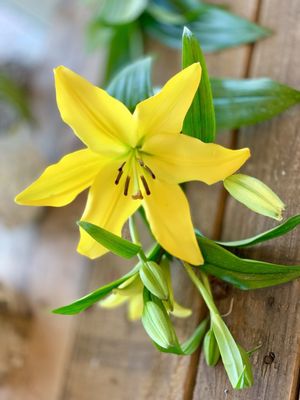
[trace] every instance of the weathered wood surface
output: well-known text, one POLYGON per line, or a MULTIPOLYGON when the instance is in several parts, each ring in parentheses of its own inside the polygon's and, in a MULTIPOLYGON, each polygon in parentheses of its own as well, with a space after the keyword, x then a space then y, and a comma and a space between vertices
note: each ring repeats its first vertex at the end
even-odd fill
MULTIPOLYGON (((280 286, 280 287, 250 292, 242 292, 234 289, 228 293, 228 297, 218 304, 222 310, 227 310, 231 298, 235 299, 232 314, 226 320, 237 340, 248 350, 261 343, 261 348, 252 358, 255 375, 255 383, 252 389, 236 393, 232 390, 221 365, 214 370, 206 368, 202 358, 198 370, 197 383, 194 393, 193 399, 234 399, 253 400, 272 399, 293 400, 298 398, 299 380, 299 334, 300 330, 299 307, 299 281, 280 286)), ((299 202, 300 170, 299 109, 295 108, 270 122, 242 130, 239 134, 237 147, 249 146, 252 151, 252 160, 245 169, 246 172, 261 179, 272 187, 284 200, 287 206, 287 216, 299 212, 299 202)), ((268 76, 295 87, 300 87, 299 56, 294 49, 299 48, 300 32, 298 21, 300 14, 300 3, 296 0, 290 0, 283 2, 275 0, 263 0, 259 15, 259 23, 274 29, 275 35, 255 46, 250 62, 250 76, 268 76)), ((223 239, 233 239, 247 236, 264 230, 275 224, 262 217, 254 214, 235 203, 232 199, 228 199, 225 217, 223 239)), ((243 252, 243 255, 280 263, 290 263, 299 264, 300 260, 299 240, 300 234, 299 230, 285 237, 243 252)))
MULTIPOLYGON (((131 323, 126 320, 124 309, 109 311, 94 308, 78 317, 63 317, 46 314, 49 308, 62 304, 119 276, 128 268, 115 257, 107 256, 102 260, 89 263, 74 252, 77 236, 73 223, 80 214, 84 199, 80 198, 76 205, 66 209, 47 211, 40 223, 23 232, 15 231, 9 242, 0 241, 2 262, 5 267, 1 274, 2 279, 27 293, 35 315, 28 342, 28 355, 23 370, 0 384, 0 400, 125 400, 139 399, 202 400, 211 399, 296 400, 299 368, 299 319, 297 312, 299 284, 295 283, 272 289, 246 293, 231 290, 225 299, 219 301, 221 312, 227 312, 230 299, 234 298, 233 312, 226 320, 238 340, 248 349, 262 343, 262 349, 253 356, 256 383, 252 389, 238 393, 232 390, 221 365, 214 369, 207 368, 201 356, 177 357, 158 353, 151 345, 139 323, 131 323), (274 363, 267 364, 269 351, 275 354, 274 363), (15 249, 15 243, 21 236, 23 240, 15 249)), ((218 76, 244 77, 248 73, 252 76, 269 76, 300 88, 298 51, 300 38, 299 25, 300 3, 296 0, 250 0, 226 1, 239 14, 273 28, 277 35, 256 45, 253 52, 249 45, 207 57, 210 74, 218 76)), ((270 184, 285 199, 289 214, 299 212, 297 197, 299 193, 299 131, 297 137, 298 110, 294 109, 271 122, 240 132, 237 146, 251 146, 253 157, 246 171, 270 184)), ((252 213, 224 196, 221 184, 211 188, 198 184, 188 186, 188 193, 192 203, 194 220, 207 235, 216 237, 221 234, 220 228, 224 225, 223 238, 232 239, 254 233, 272 225, 269 221, 252 213)), ((64 40, 69 53, 56 55, 44 65, 48 75, 55 64, 64 63, 89 76, 95 83, 97 62, 85 66, 83 53, 78 53, 78 47, 68 42, 71 33, 75 34, 82 22, 74 20, 72 1, 64 1, 65 7, 58 13, 59 29, 49 45, 55 55, 56 40, 64 40), (66 14, 72 22, 64 27, 66 14)), ((298 263, 300 258, 297 246, 300 234, 293 233, 288 237, 243 254, 272 261, 298 263)), ((178 300, 195 310, 193 317, 176 323, 179 337, 186 337, 205 310, 198 295, 176 269, 178 300)), ((163 50, 155 75, 156 83, 162 83, 181 66, 178 54, 163 50)), ((56 158, 62 147, 70 147, 71 136, 67 135, 67 141, 61 140, 59 149, 50 139, 45 147, 50 158, 56 158)), ((49 115, 55 115, 55 132, 61 132, 61 126, 53 99, 48 101, 49 115)), ((228 133, 219 138, 227 146, 234 142, 232 135, 228 133)), ((42 134, 51 136, 49 125, 42 134)), ((0 239, 8 233, 3 229, 0 233, 0 239)))

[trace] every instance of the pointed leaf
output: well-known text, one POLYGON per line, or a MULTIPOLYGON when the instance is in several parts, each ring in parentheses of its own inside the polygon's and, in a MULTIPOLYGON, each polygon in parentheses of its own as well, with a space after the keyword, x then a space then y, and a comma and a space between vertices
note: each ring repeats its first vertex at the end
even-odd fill
POLYGON ((217 277, 241 289, 255 289, 278 285, 300 277, 300 266, 290 266, 275 264, 254 260, 240 258, 212 241, 203 237, 197 236, 198 241, 205 261, 204 265, 201 265, 201 270, 217 277))
POLYGON ((176 10, 172 9, 172 19, 166 19, 166 13, 161 12, 161 18, 159 19, 159 15, 156 8, 156 14, 151 13, 151 9, 142 15, 142 23, 147 33, 161 42, 170 47, 179 48, 181 47, 180 39, 182 31, 184 25, 188 27, 195 35, 200 42, 203 50, 207 52, 217 51, 223 49, 257 41, 262 38, 270 35, 270 31, 217 6, 210 5, 202 2, 200 4, 195 1, 195 5, 192 9, 188 3, 186 7, 180 7, 176 10), (177 13, 177 17, 184 16, 186 20, 181 23, 178 17, 178 24, 175 17, 177 13))
POLYGON ((245 369, 250 366, 251 367, 249 361, 244 359, 249 357, 245 351, 242 356, 239 348, 231 334, 228 328, 220 316, 221 315, 211 315, 212 327, 220 352, 223 364, 228 376, 232 386, 236 389, 240 389, 252 386, 251 380, 240 378, 244 377, 245 369))
POLYGON ((218 130, 227 129, 232 129, 247 125, 252 125, 270 119, 284 111, 290 107, 300 102, 300 92, 294 89, 267 78, 238 80, 228 79, 218 79, 212 78, 211 81, 218 130))
POLYGON ((102 228, 88 222, 84 221, 79 221, 78 225, 83 229, 94 239, 99 243, 115 254, 119 256, 124 258, 129 259, 133 257, 138 254, 142 247, 138 245, 124 239, 102 228))
POLYGON ((111 82, 107 88, 108 93, 122 102, 128 107, 130 111, 133 111, 138 103, 147 98, 153 95, 152 82, 151 84, 152 57, 147 57, 142 59, 141 59, 126 67, 121 71, 118 74, 111 82))
POLYGON ((148 0, 128 0, 124 1, 116 0, 101 0, 98 12, 99 18, 107 24, 112 25, 119 25, 128 23, 133 21, 138 18, 147 6, 148 0))
POLYGON ((252 246, 259 243, 279 237, 286 234, 295 228, 300 224, 300 215, 296 215, 289 218, 281 224, 265 232, 259 234, 252 237, 240 240, 227 242, 217 241, 216 243, 226 247, 245 247, 252 246))
POLYGON ((95 303, 99 301, 110 293, 121 284, 136 273, 136 269, 133 269, 131 272, 120 278, 100 288, 77 300, 68 305, 58 308, 52 311, 52 312, 57 314, 72 315, 79 313, 85 310, 91 306, 95 303))
POLYGON ((201 48, 197 39, 189 29, 185 27, 183 32, 182 41, 182 64, 183 69, 196 62, 200 62, 202 69, 202 74, 200 84, 190 108, 185 118, 182 130, 184 134, 198 138, 205 142, 214 142, 216 126, 214 108, 210 83, 204 55, 203 54, 201 48))
POLYGON ((253 385, 254 381, 253 375, 252 368, 249 358, 249 354, 240 346, 238 346, 241 355, 244 363, 244 370, 241 375, 235 388, 237 389, 241 389, 245 388, 250 387, 253 385))

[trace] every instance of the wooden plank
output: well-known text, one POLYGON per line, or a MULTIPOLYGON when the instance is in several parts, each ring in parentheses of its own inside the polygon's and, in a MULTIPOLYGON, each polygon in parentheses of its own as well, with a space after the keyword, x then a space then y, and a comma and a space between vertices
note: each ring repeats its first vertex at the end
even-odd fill
MULTIPOLYGON (((299 309, 299 281, 274 288, 249 292, 229 289, 226 297, 218 303, 222 313, 228 310, 230 299, 234 299, 233 311, 226 321, 237 340, 246 348, 250 349, 261 343, 261 348, 252 358, 255 375, 255 383, 253 388, 239 392, 233 391, 220 364, 214 371, 206 367, 202 358, 200 363, 194 395, 194 399, 260 399, 271 399, 294 400, 298 397, 299 373, 299 332, 300 328, 299 309)), ((298 189, 300 184, 299 175, 300 144, 299 137, 299 109, 295 108, 270 122, 240 131, 237 147, 250 146, 252 150, 252 159, 245 169, 246 173, 257 177, 271 186, 284 200, 287 206, 286 216, 299 213, 298 189)), ((295 87, 300 87, 299 70, 300 65, 298 55, 295 49, 299 48, 300 32, 298 21, 300 10, 300 3, 296 0, 281 1, 277 0, 262 0, 259 22, 273 29, 276 34, 255 46, 250 68, 250 76, 268 76, 295 87)), ((275 224, 261 216, 256 215, 229 199, 226 214, 223 239, 236 239, 260 232, 275 224)), ((288 264, 299 264, 300 259, 299 242, 300 235, 299 230, 285 237, 243 252, 243 256, 288 264)))
MULTIPOLYGON (((113 400, 152 399, 189 399, 196 370, 197 356, 191 357, 177 357, 158 353, 150 344, 139 323, 132 324, 127 321, 123 310, 108 311, 93 309, 78 318, 79 322, 71 358, 68 366, 65 386, 59 399, 88 400, 109 398, 113 400)), ((199 227, 210 236, 216 235, 219 223, 219 217, 218 210, 223 200, 221 187, 208 187, 193 184, 188 187, 188 194, 192 203, 194 220, 199 227)), ((248 47, 237 48, 214 56, 209 56, 209 69, 212 74, 220 76, 222 73, 237 77, 243 76, 248 60, 248 47)), ((175 276, 178 289, 178 297, 186 306, 192 306, 195 311, 191 319, 176 322, 176 327, 180 337, 186 337, 192 330, 203 312, 203 307, 199 297, 190 284, 177 268, 175 276)), ((92 272, 89 282, 89 290, 93 289, 124 273, 125 269, 114 256, 107 256, 101 260, 92 263, 92 272)), ((180 57, 175 53, 156 44, 153 49, 160 54, 158 67, 155 74, 155 83, 162 83, 180 68, 180 57)), ((231 3, 236 12, 242 11, 244 16, 251 18, 256 14, 256 1, 251 1, 243 7, 232 0, 231 3)), ((228 146, 231 141, 231 137, 225 134, 219 141, 228 146)))

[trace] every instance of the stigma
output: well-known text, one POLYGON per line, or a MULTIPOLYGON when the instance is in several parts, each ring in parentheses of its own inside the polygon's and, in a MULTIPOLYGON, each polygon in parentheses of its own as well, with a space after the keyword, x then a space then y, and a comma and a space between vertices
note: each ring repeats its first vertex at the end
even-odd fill
POLYGON ((134 157, 129 160, 122 163, 117 171, 115 182, 114 180, 115 185, 119 185, 123 181, 124 187, 123 192, 124 196, 128 196, 131 191, 131 198, 135 200, 142 200, 146 196, 151 195, 149 181, 156 179, 156 177, 152 170, 145 164, 141 158, 134 157), (123 175, 127 177, 123 180, 123 175))

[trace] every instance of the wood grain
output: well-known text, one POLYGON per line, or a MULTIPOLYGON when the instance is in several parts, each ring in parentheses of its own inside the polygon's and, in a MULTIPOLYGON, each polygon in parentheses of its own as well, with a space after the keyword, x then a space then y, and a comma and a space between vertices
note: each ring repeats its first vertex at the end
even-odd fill
MULTIPOLYGON (((232 391, 221 364, 214 370, 208 369, 202 358, 198 370, 197 383, 193 399, 233 399, 254 400, 271 399, 294 400, 298 397, 299 353, 299 281, 275 288, 246 292, 231 289, 226 299, 220 301, 219 306, 222 312, 228 309, 230 298, 234 298, 234 307, 232 313, 226 320, 235 337, 245 348, 250 349, 261 343, 261 348, 252 358, 255 376, 254 388, 239 392, 232 391)), ((252 159, 245 169, 246 173, 257 177, 271 186, 284 200, 287 206, 287 216, 299 212, 299 166, 300 152, 299 129, 299 109, 294 108, 276 119, 258 126, 241 130, 238 140, 237 147, 250 146, 252 151, 252 159)), ((299 48, 300 32, 298 21, 300 13, 300 3, 295 0, 282 2, 275 0, 264 0, 261 5, 259 22, 274 29, 275 34, 270 38, 256 45, 250 62, 250 76, 268 76, 295 87, 300 87, 299 70, 299 58, 295 49, 299 48)), ((275 224, 265 218, 254 214, 229 198, 226 210, 223 239, 233 239, 243 237, 262 231, 275 224)), ((285 237, 243 252, 243 256, 282 263, 299 264, 300 254, 298 245, 300 234, 298 230, 285 237)))

